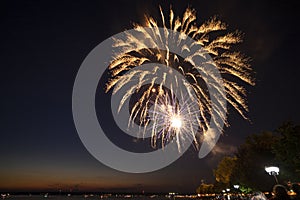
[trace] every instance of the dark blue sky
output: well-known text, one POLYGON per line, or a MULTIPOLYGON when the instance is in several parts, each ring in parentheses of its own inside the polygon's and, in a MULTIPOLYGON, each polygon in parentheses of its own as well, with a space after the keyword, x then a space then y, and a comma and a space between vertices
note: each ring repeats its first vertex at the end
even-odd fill
POLYGON ((232 153, 247 135, 264 130, 273 130, 285 120, 292 120, 299 123, 299 74, 300 70, 298 61, 299 43, 298 11, 295 3, 283 1, 239 1, 235 0, 191 1, 111 1, 0 1, 1 46, 1 94, 0 159, 0 190, 69 189, 89 189, 113 191, 152 191, 163 192, 170 191, 193 192, 202 179, 207 182, 213 182, 212 169, 216 167, 217 161, 224 155, 232 153), (192 148, 181 158, 171 165, 159 171, 146 174, 127 174, 113 170, 101 164, 90 155, 80 141, 73 123, 72 112, 72 88, 76 74, 83 60, 92 49, 108 37, 132 27, 133 22, 143 22, 145 12, 157 18, 160 4, 166 12, 171 3, 175 14, 181 16, 188 5, 197 10, 197 25, 215 15, 228 24, 230 30, 240 29, 245 35, 243 44, 239 45, 239 50, 252 58, 251 64, 256 74, 256 87, 248 87, 249 116, 252 122, 245 121, 233 109, 229 109, 229 122, 231 126, 226 129, 217 146, 205 159, 199 160, 196 152, 192 148))

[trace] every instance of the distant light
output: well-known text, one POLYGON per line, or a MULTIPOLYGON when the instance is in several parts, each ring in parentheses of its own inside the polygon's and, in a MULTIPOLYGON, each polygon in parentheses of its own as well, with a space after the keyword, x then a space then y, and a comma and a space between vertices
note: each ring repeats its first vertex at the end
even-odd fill
POLYGON ((227 191, 223 190, 221 191, 224 193, 227 191))
POLYGON ((268 166, 270 167, 265 167, 265 171, 269 174, 272 175, 278 175, 279 173, 279 168, 275 166, 268 166))
POLYGON ((228 192, 231 190, 228 188, 225 190, 228 192))

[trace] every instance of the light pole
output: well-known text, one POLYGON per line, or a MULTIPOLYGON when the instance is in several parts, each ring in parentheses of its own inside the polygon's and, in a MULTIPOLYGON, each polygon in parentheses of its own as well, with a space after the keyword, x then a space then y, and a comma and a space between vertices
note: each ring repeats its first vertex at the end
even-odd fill
POLYGON ((234 185, 233 186, 237 193, 239 193, 239 188, 240 186, 236 184, 234 185))
POLYGON ((276 182, 278 185, 278 180, 276 176, 279 175, 279 168, 275 166, 267 166, 269 167, 265 167, 265 171, 270 175, 274 176, 276 182))
POLYGON ((237 196, 238 194, 239 196, 239 187, 241 187, 237 184, 236 184, 234 185, 233 186, 235 190, 237 196))

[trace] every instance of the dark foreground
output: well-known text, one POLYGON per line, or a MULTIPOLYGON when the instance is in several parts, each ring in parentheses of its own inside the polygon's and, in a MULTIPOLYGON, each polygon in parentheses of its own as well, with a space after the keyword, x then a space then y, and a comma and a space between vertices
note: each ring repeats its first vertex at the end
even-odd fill
POLYGON ((143 195, 137 196, 111 196, 91 195, 93 196, 88 195, 84 195, 66 196, 51 196, 45 197, 41 195, 34 195, 30 196, 26 195, 16 195, 14 196, 12 195, 10 196, 2 199, 9 200, 58 200, 97 200, 101 199, 106 200, 172 200, 179 199, 183 200, 196 199, 202 199, 204 198, 186 197, 171 197, 154 195, 152 196, 141 196, 143 195))
MULTIPOLYGON (((229 198, 227 197, 220 197, 222 196, 214 197, 201 197, 194 195, 178 195, 174 196, 164 195, 49 195, 45 194, 47 195, 14 195, 4 196, 0 197, 0 199, 11 200, 65 200, 97 200, 101 199, 106 200, 192 200, 190 199, 199 200, 210 200, 208 199, 215 200, 224 200, 229 198)), ((250 198, 246 197, 242 197, 236 198, 238 197, 231 196, 231 200, 237 199, 240 200, 247 200, 250 198)))

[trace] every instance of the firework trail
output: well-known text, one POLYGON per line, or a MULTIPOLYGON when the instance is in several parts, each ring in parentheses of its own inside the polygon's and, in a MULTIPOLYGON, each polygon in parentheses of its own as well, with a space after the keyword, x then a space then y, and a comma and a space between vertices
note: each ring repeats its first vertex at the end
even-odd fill
POLYGON ((128 127, 134 123, 139 124, 143 136, 147 131, 151 131, 151 143, 154 148, 159 143, 163 146, 172 141, 176 141, 179 151, 181 143, 186 140, 192 140, 197 148, 199 143, 199 135, 207 133, 210 121, 212 117, 212 112, 216 113, 223 122, 213 121, 221 130, 224 123, 227 127, 226 104, 221 99, 225 99, 240 115, 246 118, 245 114, 248 110, 245 100, 246 92, 243 86, 239 83, 244 82, 254 86, 254 82, 251 76, 252 70, 249 64, 249 59, 240 53, 232 50, 232 46, 242 41, 240 32, 225 33, 227 25, 214 17, 199 26, 195 26, 196 14, 195 9, 187 8, 182 18, 176 17, 170 8, 169 17, 165 17, 160 7, 162 29, 152 17, 146 17, 146 24, 142 26, 135 23, 134 28, 140 35, 127 34, 126 39, 115 39, 114 46, 121 48, 122 52, 115 55, 115 59, 109 66, 111 77, 106 86, 106 92, 113 90, 113 95, 134 79, 136 84, 126 91, 119 105, 119 111, 126 101, 134 94, 138 94, 135 102, 131 107, 128 127), (181 79, 171 73, 163 73, 158 82, 157 73, 160 69, 159 65, 154 66, 152 70, 143 70, 142 65, 149 63, 158 63, 178 71, 185 79, 181 79), (222 76, 221 80, 213 73, 205 68, 204 65, 211 65, 217 68, 222 76), (218 91, 221 83, 226 93, 209 93, 208 87, 218 91), (181 94, 178 82, 182 81, 188 95, 173 95, 181 94), (181 54, 189 55, 184 58, 173 52, 169 51, 172 44, 181 54), (189 43, 185 40, 187 36, 193 39, 194 43, 189 43), (172 80, 171 84, 165 87, 167 80, 172 80), (212 107, 212 98, 218 103, 212 107), (147 43, 155 48, 148 48, 147 43), (179 100, 184 103, 179 104, 179 100))

